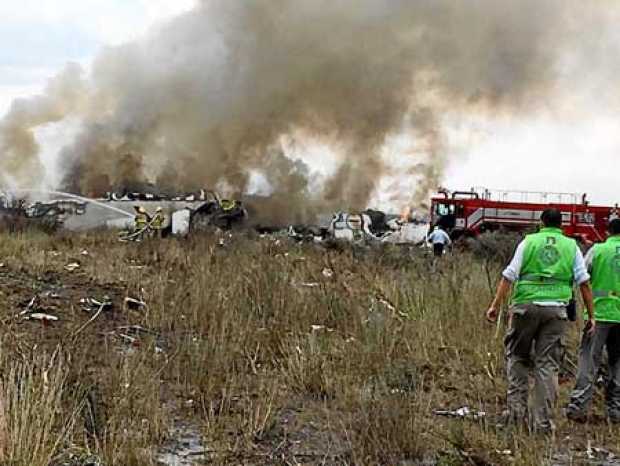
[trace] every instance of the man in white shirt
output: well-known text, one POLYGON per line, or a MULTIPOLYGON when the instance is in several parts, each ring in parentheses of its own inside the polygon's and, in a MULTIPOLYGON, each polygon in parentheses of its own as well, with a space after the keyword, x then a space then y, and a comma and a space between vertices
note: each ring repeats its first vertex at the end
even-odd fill
POLYGON ((427 239, 428 243, 432 245, 435 258, 436 257, 441 257, 444 253, 445 247, 451 245, 452 242, 449 236, 440 226, 436 226, 433 232, 429 235, 427 239))

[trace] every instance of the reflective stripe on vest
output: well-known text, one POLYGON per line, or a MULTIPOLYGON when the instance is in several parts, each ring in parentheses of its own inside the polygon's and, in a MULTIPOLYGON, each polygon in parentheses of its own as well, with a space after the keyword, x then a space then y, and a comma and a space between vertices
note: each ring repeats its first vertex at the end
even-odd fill
POLYGON ((567 282, 563 280, 554 277, 550 277, 533 274, 526 274, 519 277, 520 282, 521 281, 536 282, 545 283, 566 284, 567 282))
POLYGON ((615 291, 597 290, 593 290, 593 296, 596 298, 610 298, 615 297, 620 298, 620 292, 615 291))

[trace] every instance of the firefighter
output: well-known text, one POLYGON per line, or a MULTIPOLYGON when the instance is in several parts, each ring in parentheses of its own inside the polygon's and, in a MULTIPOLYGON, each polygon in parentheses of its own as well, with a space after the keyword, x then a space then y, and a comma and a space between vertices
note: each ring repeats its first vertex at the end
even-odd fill
POLYGON ((591 272, 595 311, 596 327, 594 334, 584 332, 580 348, 578 376, 566 412, 568 418, 578 422, 585 421, 588 408, 592 399, 602 358, 603 350, 607 349, 608 360, 607 367, 606 396, 607 414, 610 421, 615 424, 620 423, 620 218, 612 219, 608 228, 610 236, 605 243, 595 245, 586 256, 586 263, 591 272))
POLYGON ((162 237, 163 226, 165 220, 162 207, 157 207, 156 212, 152 219, 150 223, 156 237, 162 237))
POLYGON ((567 306, 572 297, 574 281, 578 284, 587 309, 588 317, 586 332, 591 334, 595 328, 593 299, 589 276, 582 253, 574 240, 563 235, 561 228, 562 220, 561 212, 556 209, 546 209, 541 216, 543 226, 538 233, 528 235, 519 245, 511 262, 504 271, 494 299, 486 313, 487 319, 492 322, 496 322, 501 304, 513 287, 508 331, 504 340, 508 380, 506 422, 511 423, 525 421, 528 417, 528 397, 530 368, 533 368, 534 382, 534 392, 532 410, 533 430, 542 433, 550 433, 555 429, 550 415, 557 397, 557 375, 563 351, 562 340, 568 326, 567 306))
POLYGON ((451 240, 449 236, 440 226, 436 226, 433 232, 429 235, 427 239, 428 243, 432 245, 433 251, 435 257, 442 257, 444 253, 445 247, 452 244, 451 240))
POLYGON ((134 209, 136 212, 134 219, 134 228, 136 232, 143 231, 149 226, 150 220, 149 216, 144 207, 140 206, 134 206, 134 209))

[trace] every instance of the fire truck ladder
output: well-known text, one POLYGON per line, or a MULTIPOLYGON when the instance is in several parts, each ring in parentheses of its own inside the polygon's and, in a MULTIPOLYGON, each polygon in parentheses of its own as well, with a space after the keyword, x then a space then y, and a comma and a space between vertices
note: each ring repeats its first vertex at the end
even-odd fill
POLYGON ((481 199, 492 201, 549 204, 570 204, 575 205, 581 203, 585 203, 586 199, 586 195, 581 195, 577 193, 559 192, 527 191, 510 190, 490 189, 481 187, 472 188, 472 193, 477 193, 481 199))

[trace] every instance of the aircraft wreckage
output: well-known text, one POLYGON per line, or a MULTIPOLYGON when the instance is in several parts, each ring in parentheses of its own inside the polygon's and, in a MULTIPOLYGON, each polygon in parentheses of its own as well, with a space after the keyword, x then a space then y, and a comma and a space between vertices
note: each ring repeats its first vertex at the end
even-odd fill
MULTIPOLYGON (((141 207, 152 216, 161 207, 164 219, 163 229, 166 235, 185 236, 190 232, 217 228, 223 230, 247 226, 248 213, 242 201, 223 199, 214 191, 202 190, 197 192, 172 195, 157 194, 148 192, 134 192, 110 193, 100 199, 91 199, 68 193, 50 191, 19 190, 11 192, 0 192, 0 217, 21 218, 44 224, 50 228, 80 231, 103 228, 132 230, 136 208, 141 207)), ((358 242, 418 243, 424 240, 428 227, 427 222, 395 215, 388 215, 378 210, 367 210, 361 213, 339 212, 325 218, 317 225, 297 225, 286 228, 276 227, 257 227, 260 234, 281 234, 300 241, 322 241, 328 239, 358 242)))
POLYGON ((213 191, 202 190, 198 192, 170 196, 159 194, 137 192, 111 193, 100 199, 90 199, 68 193, 48 191, 20 190, 0 194, 0 214, 4 217, 19 217, 42 223, 53 228, 61 228, 73 231, 80 231, 101 228, 124 229, 133 227, 135 207, 140 207, 153 214, 157 208, 161 208, 164 216, 164 229, 169 233, 184 235, 191 229, 199 230, 213 227, 229 229, 244 222, 248 214, 241 201, 222 199, 213 191), (27 201, 33 198, 46 198, 47 200, 27 201))

